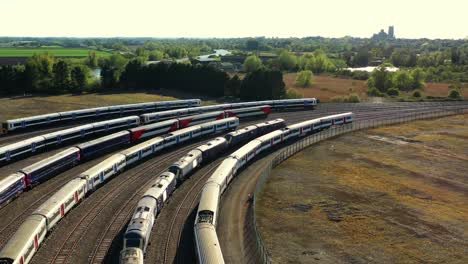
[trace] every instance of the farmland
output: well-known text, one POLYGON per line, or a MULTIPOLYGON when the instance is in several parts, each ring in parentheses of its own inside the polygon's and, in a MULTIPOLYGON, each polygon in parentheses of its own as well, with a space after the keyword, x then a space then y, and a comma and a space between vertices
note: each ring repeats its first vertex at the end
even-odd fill
POLYGON ((461 115, 441 119, 416 122, 355 133, 320 143, 301 152, 282 164, 274 170, 259 200, 258 221, 262 235, 275 263, 468 263, 467 246, 468 215, 467 202, 468 181, 466 177, 468 154, 468 115, 461 115))
MULTIPOLYGON (((89 51, 95 51, 89 49, 81 48, 72 48, 50 47, 45 48, 0 48, 0 58, 5 57, 30 57, 36 54, 48 53, 56 57, 84 57, 88 56, 89 51)), ((111 53, 100 51, 96 51, 95 50, 97 56, 110 56, 111 53)))

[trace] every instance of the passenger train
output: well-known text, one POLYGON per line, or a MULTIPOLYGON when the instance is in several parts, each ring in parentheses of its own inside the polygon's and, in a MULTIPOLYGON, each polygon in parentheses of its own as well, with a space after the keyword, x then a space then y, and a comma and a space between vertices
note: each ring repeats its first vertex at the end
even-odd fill
POLYGON ((214 172, 204 186, 197 211, 194 227, 195 244, 198 262, 204 264, 215 264, 224 263, 224 260, 216 232, 216 227, 218 219, 220 195, 226 190, 228 185, 243 166, 263 152, 269 150, 286 141, 295 140, 307 135, 312 134, 335 125, 340 125, 352 123, 354 118, 352 113, 345 113, 311 120, 288 126, 282 129, 274 131, 259 137, 249 142, 226 158, 214 172))
MULTIPOLYGON (((0 205, 8 201, 17 196, 26 189, 29 189, 52 176, 72 167, 84 160, 88 160, 108 152, 113 149, 121 148, 150 138, 180 129, 210 121, 220 120, 233 115, 234 112, 215 111, 201 114, 163 121, 133 128, 118 132, 74 146, 59 153, 40 161, 17 172, 0 181, 0 205)), ((48 139, 59 138, 62 143, 72 138, 77 134, 69 131, 85 131, 82 135, 87 135, 91 134, 93 125, 85 125, 74 129, 67 129, 63 131, 62 136, 57 136, 60 132, 50 133, 55 136, 44 135, 43 137, 48 139)), ((116 127, 122 128, 126 120, 136 121, 139 119, 131 118, 122 118, 122 122, 113 121, 105 121, 96 123, 96 128, 101 129, 103 123, 107 122, 111 123, 107 128, 116 127)), ((269 113, 269 106, 261 106, 257 107, 256 116, 263 116, 269 113)), ((252 110, 246 111, 241 108, 234 113, 240 118, 244 118, 247 115, 251 116, 252 110)), ((7 153, 18 155, 18 149, 11 148, 7 153)), ((58 143, 46 139, 44 145, 54 145, 58 143)), ((38 145, 33 145, 30 150, 36 149, 38 145)), ((132 127, 134 123, 130 123, 132 127)))
POLYGON ((2 132, 5 133, 28 128, 62 123, 68 121, 72 121, 86 119, 91 119, 99 117, 106 117, 128 115, 132 115, 146 112, 167 110, 171 109, 192 107, 201 105, 201 99, 190 99, 186 100, 167 101, 120 105, 111 106, 69 111, 28 117, 10 120, 5 121, 2 125, 2 132))
POLYGON ((133 263, 142 263, 143 257, 149 240, 156 216, 161 210, 165 202, 177 186, 181 184, 191 173, 202 165, 215 159, 234 144, 245 142, 270 131, 285 127, 285 123, 283 119, 275 119, 231 132, 222 137, 218 137, 190 151, 173 164, 152 183, 139 201, 124 235, 123 248, 120 262, 128 264, 133 263))
MULTIPOLYGON (((161 150, 173 145, 192 140, 203 136, 216 134, 227 131, 237 129, 240 120, 236 117, 231 117, 197 125, 172 132, 161 137, 154 138, 112 156, 82 173, 62 187, 59 191, 54 194, 25 220, 16 232, 0 252, 0 264, 28 263, 41 244, 44 240, 46 235, 75 205, 79 203, 91 192, 102 185, 106 181, 126 168, 135 164, 145 158, 157 154, 161 150)), ((174 177, 172 173, 167 173, 162 176, 155 187, 160 188, 164 199, 174 186, 172 183, 174 177)))

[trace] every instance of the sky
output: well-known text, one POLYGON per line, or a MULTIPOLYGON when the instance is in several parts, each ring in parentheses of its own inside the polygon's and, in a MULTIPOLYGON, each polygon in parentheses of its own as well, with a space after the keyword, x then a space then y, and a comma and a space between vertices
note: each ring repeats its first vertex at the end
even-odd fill
POLYGON ((357 37, 369 37, 382 29, 387 30, 389 25, 394 25, 396 38, 447 38, 458 39, 468 37, 468 0, 389 0, 385 1, 373 0, 256 0, 82 0, 0 0, 0 36, 71 37, 197 37, 205 38, 246 37, 264 36, 269 37, 298 37, 313 36, 336 37, 350 36, 357 37))

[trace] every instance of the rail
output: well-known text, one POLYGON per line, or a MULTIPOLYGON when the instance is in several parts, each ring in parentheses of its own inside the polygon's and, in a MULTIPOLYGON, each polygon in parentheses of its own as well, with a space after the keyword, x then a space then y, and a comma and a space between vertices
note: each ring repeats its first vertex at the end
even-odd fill
POLYGON ((248 224, 252 225, 255 235, 255 248, 252 249, 257 257, 259 263, 272 263, 271 257, 265 245, 261 234, 257 225, 256 214, 256 209, 257 199, 262 191, 268 178, 271 173, 272 169, 279 165, 284 161, 298 152, 318 142, 351 132, 366 129, 393 125, 410 122, 416 120, 430 119, 453 115, 468 113, 468 105, 459 105, 447 106, 446 109, 439 109, 424 113, 413 113, 403 114, 397 117, 379 120, 366 120, 354 122, 343 126, 334 127, 306 137, 282 149, 270 157, 269 163, 264 168, 257 182, 255 190, 252 210, 253 210, 252 216, 248 224))

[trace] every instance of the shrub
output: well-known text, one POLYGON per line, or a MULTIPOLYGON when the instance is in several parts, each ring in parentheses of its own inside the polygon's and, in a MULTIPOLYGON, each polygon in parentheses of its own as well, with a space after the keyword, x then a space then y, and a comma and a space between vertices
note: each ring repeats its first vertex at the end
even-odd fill
POLYGON ((361 101, 359 96, 358 95, 353 93, 354 94, 349 95, 347 99, 347 102, 350 103, 359 103, 361 101))
POLYGON ((399 90, 398 88, 389 88, 386 93, 391 96, 399 96, 400 91, 399 90))
POLYGON ((331 99, 332 102, 345 103, 359 103, 360 101, 360 97, 356 94, 352 94, 348 96, 336 96, 332 98, 331 99))
POLYGON ((450 91, 448 97, 448 98, 453 99, 462 99, 462 97, 460 93, 457 89, 453 89, 451 90, 450 91))
POLYGON ((307 87, 311 85, 312 83, 312 79, 313 75, 312 71, 308 70, 305 70, 298 73, 296 79, 296 86, 301 87, 307 87))
POLYGON ((383 97, 384 95, 384 93, 383 93, 376 88, 369 88, 367 92, 368 95, 370 96, 383 97))
POLYGON ((422 91, 418 90, 415 90, 412 94, 413 97, 417 98, 421 98, 423 96, 422 91))

